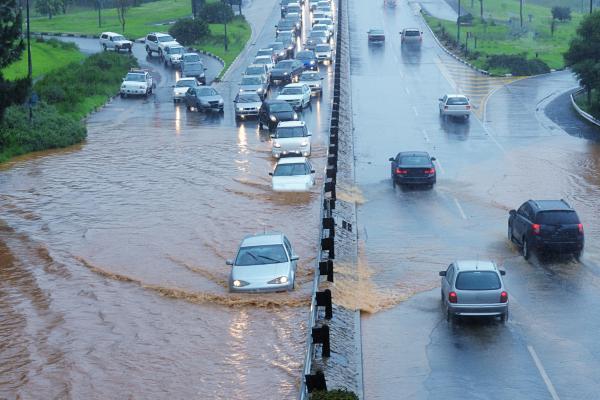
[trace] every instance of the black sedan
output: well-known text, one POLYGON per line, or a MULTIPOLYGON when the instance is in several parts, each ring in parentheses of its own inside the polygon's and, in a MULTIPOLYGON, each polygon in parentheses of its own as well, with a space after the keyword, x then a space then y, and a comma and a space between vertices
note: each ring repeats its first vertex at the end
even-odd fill
POLYGON ((298 114, 294 111, 292 107, 288 102, 281 100, 267 100, 262 105, 259 111, 258 117, 260 129, 264 129, 266 126, 271 132, 276 128, 278 123, 284 121, 291 121, 298 120, 298 114))
POLYGON ((395 157, 389 158, 391 165, 391 177, 393 185, 427 185, 432 188, 436 181, 436 171, 433 162, 435 158, 430 156, 427 152, 401 152, 395 157))
POLYGON ((283 60, 275 65, 275 66, 271 71, 271 75, 270 79, 272 83, 276 81, 280 81, 284 83, 288 83, 292 82, 297 81, 304 70, 304 63, 298 60, 283 60))

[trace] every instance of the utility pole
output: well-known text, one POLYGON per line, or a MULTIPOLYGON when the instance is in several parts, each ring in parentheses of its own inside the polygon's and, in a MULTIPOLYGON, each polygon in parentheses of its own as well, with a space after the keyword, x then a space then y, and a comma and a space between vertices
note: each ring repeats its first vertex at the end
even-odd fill
POLYGON ((97 2, 98 10, 98 27, 101 27, 101 16, 102 0, 98 0, 97 2))
MULTIPOLYGON (((224 8, 223 7, 223 11, 224 15, 223 17, 224 25, 224 47, 225 51, 228 51, 228 45, 227 26, 227 16, 224 10, 226 9, 224 8)), ((225 0, 223 0, 223 4, 227 4, 225 0)))
POLYGON ((590 4, 589 6, 590 12, 589 10, 590 14, 593 12, 593 0, 590 0, 590 4))
POLYGON ((520 26, 522 29, 523 25, 523 4, 524 0, 520 0, 520 26))
POLYGON ((460 47, 460 32, 461 14, 461 0, 458 0, 458 9, 457 28, 457 43, 460 47))
MULTIPOLYGON (((27 40, 27 45, 28 67, 28 75, 29 85, 32 86, 32 59, 31 55, 30 36, 30 9, 29 0, 26 0, 26 18, 27 40)), ((35 94, 32 93, 29 103, 29 119, 31 124, 32 118, 32 99, 35 94)))

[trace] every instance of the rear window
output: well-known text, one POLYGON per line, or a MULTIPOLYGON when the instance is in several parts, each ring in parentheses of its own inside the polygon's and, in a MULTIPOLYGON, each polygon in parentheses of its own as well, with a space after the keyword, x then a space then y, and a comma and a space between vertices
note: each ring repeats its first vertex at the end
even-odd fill
POLYGON ((420 36, 420 31, 412 30, 409 30, 405 31, 405 36, 420 36))
POLYGON ((573 224, 577 224, 580 222, 577 215, 575 211, 545 211, 537 214, 536 219, 536 223, 544 225, 552 225, 573 224))
POLYGON ((295 164, 278 164, 272 176, 288 176, 309 175, 310 171, 309 167, 304 163, 299 163, 295 164))
POLYGON ((279 138, 295 138, 304 137, 307 135, 306 128, 302 126, 299 126, 295 127, 281 127, 277 128, 276 137, 279 138))
POLYGON ((401 156, 400 159, 399 164, 407 166, 429 166, 431 162, 430 158, 420 155, 412 155, 410 156, 401 156))
POLYGON ((460 272, 457 277, 455 287, 460 290, 496 290, 501 288, 500 280, 497 273, 493 271, 470 271, 466 272, 460 272))
POLYGON ((464 97, 449 97, 446 104, 449 105, 468 105, 468 100, 464 97))

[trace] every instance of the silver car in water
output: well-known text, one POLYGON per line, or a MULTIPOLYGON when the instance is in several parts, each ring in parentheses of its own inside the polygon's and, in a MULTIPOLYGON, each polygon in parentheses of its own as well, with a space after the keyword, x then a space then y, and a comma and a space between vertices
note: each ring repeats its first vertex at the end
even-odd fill
POLYGON ((227 265, 232 265, 229 281, 229 291, 234 292, 262 292, 285 291, 294 289, 297 264, 299 258, 294 251, 287 237, 281 233, 264 233, 244 238, 240 246, 235 260, 227 260, 227 265))
POLYGON ((506 271, 499 270, 493 261, 470 260, 454 261, 445 271, 440 271, 441 281, 441 300, 449 322, 454 320, 456 316, 499 316, 504 323, 508 319, 509 309, 508 293, 505 288, 502 277, 506 271))

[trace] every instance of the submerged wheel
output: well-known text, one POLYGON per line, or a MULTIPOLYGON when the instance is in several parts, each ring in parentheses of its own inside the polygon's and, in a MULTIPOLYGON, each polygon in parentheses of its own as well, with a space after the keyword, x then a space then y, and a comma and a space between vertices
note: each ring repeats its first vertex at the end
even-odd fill
POLYGON ((522 246, 523 256, 525 260, 528 260, 530 258, 531 254, 531 250, 529 246, 528 240, 529 239, 525 238, 523 240, 523 248, 522 246))

